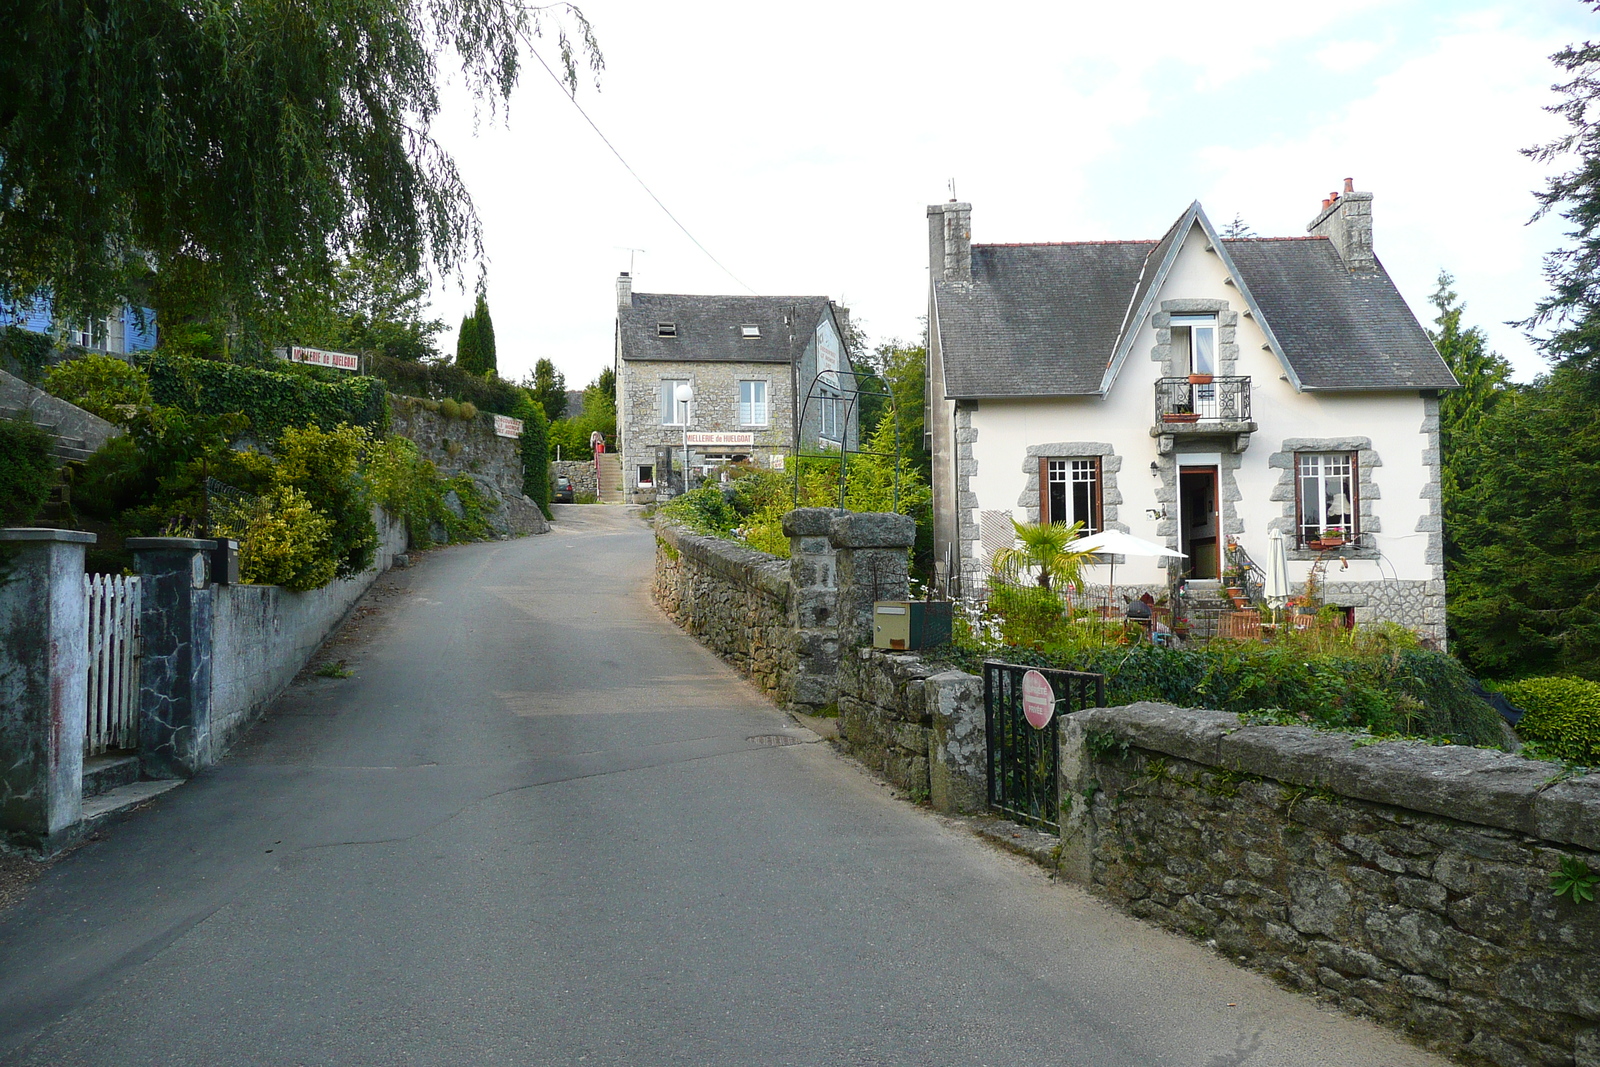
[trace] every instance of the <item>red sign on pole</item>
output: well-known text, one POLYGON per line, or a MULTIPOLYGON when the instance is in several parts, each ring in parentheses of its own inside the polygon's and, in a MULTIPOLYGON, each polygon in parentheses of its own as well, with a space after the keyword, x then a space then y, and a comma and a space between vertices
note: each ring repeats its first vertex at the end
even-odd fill
POLYGON ((1047 679, 1038 670, 1028 670, 1023 677, 1021 690, 1024 716, 1032 728, 1042 729, 1049 723, 1054 714, 1055 696, 1047 679))

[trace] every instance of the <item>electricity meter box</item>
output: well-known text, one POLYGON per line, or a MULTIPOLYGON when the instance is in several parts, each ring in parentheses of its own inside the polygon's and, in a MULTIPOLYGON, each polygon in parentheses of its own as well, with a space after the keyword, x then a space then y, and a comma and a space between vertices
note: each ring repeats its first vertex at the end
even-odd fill
POLYGON ((873 646, 877 648, 895 650, 918 650, 946 643, 951 639, 952 625, 952 601, 879 601, 874 604, 873 646))

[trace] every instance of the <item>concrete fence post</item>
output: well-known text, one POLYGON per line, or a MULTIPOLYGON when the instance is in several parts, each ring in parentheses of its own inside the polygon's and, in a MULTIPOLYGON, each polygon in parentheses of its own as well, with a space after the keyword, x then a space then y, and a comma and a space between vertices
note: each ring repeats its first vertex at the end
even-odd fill
POLYGON ((189 778, 212 761, 211 700, 213 627, 213 596, 209 572, 210 554, 216 544, 212 540, 181 538, 130 538, 125 545, 133 553, 142 583, 142 653, 139 704, 139 739, 141 772, 154 779, 189 778))
POLYGON ((878 600, 904 600, 909 598, 909 551, 915 541, 915 522, 911 517, 892 513, 834 513, 830 523, 829 541, 836 554, 840 648, 846 651, 872 643, 873 631, 873 603, 878 600))
POLYGON ((0 529, 0 831, 14 843, 50 853, 67 844, 82 815, 82 778, 89 656, 84 574, 85 548, 97 539, 91 532, 50 529, 0 529))
POLYGON ((783 530, 790 539, 791 624, 794 630, 796 669, 791 694, 792 705, 798 710, 814 714, 837 700, 840 645, 838 634, 838 590, 835 552, 829 540, 832 519, 839 513, 827 508, 799 508, 788 513, 783 520, 783 530))

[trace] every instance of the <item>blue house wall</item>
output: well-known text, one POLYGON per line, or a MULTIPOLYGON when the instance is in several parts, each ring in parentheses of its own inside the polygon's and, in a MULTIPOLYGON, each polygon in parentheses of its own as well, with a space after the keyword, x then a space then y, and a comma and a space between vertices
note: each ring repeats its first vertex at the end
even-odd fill
MULTIPOLYGON (((53 336, 70 328, 69 324, 57 321, 51 299, 48 295, 41 295, 22 304, 0 300, 0 326, 15 326, 28 330, 53 336)), ((156 312, 148 308, 135 309, 124 305, 117 314, 123 327, 124 351, 129 354, 153 350, 158 342, 156 312)))

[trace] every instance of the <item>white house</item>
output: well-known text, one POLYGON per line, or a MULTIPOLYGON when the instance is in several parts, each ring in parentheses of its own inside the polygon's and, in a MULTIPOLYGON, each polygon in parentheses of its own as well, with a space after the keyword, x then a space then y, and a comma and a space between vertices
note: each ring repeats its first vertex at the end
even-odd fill
MULTIPOLYGON (((1181 562, 1132 557, 1115 561, 1117 590, 1162 592, 1181 580, 1203 589, 1242 551, 1259 564, 1267 559, 1272 529, 1287 537, 1291 583, 1301 583, 1319 559, 1324 603, 1345 607, 1351 622, 1392 619, 1443 640, 1445 616, 1439 486, 1438 395, 1458 384, 1372 250, 1372 194, 1353 191, 1347 179, 1344 192, 1326 199, 1304 237, 1221 239, 1196 201, 1159 240, 991 245, 971 243, 971 205, 954 202, 930 206, 929 429, 933 454, 936 559, 969 590, 981 587, 991 552, 1012 540, 1010 520, 1083 522, 1088 530, 1115 528, 1186 553, 1181 562)), ((1090 580, 1102 586, 1112 577, 1104 564, 1090 569, 1090 580)))

